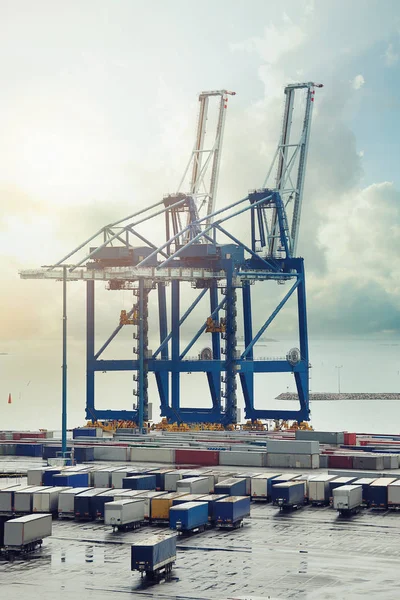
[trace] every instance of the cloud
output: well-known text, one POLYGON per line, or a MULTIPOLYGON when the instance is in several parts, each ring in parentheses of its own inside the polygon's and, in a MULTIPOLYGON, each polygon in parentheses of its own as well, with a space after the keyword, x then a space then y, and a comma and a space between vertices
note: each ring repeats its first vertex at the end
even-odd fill
POLYGON ((351 333, 374 333, 383 334, 388 329, 400 334, 400 267, 397 261, 388 259, 400 242, 400 193, 391 182, 385 182, 358 189, 354 188, 339 198, 337 202, 328 209, 325 224, 320 226, 318 234, 318 243, 325 252, 327 267, 325 273, 309 278, 308 283, 312 309, 311 325, 317 329, 323 326, 342 334, 351 333))
POLYGON ((259 55, 263 61, 269 64, 276 64, 279 59, 287 52, 301 45, 305 38, 305 34, 299 25, 292 22, 287 14, 283 14, 281 25, 270 24, 264 28, 264 33, 263 37, 253 37, 241 42, 231 43, 230 47, 232 51, 242 50, 259 55))
MULTIPOLYGON (((348 123, 349 108, 357 93, 365 83, 364 75, 358 74, 352 79, 350 93, 337 93, 343 86, 343 75, 340 71, 340 59, 335 62, 336 68, 330 74, 318 75, 320 68, 316 58, 322 60, 329 50, 324 46, 320 47, 320 55, 310 56, 308 40, 313 38, 313 28, 317 26, 306 13, 292 48, 288 39, 271 64, 268 55, 268 40, 251 40, 241 46, 247 51, 251 48, 259 53, 259 76, 265 86, 265 97, 254 104, 246 114, 255 125, 257 114, 259 130, 269 133, 267 140, 257 150, 250 151, 253 166, 258 165, 263 151, 269 157, 273 152, 281 123, 282 102, 277 106, 276 99, 269 94, 267 82, 279 83, 278 91, 300 71, 304 80, 320 78, 326 84, 323 90, 317 91, 306 177, 299 245, 299 253, 305 258, 308 292, 309 327, 314 336, 323 333, 347 335, 368 333, 385 334, 388 330, 399 334, 400 274, 396 261, 387 260, 398 244, 400 194, 392 183, 380 182, 363 188, 363 153, 357 147, 357 140, 348 123), (307 70, 303 75, 303 66, 307 55, 309 59, 307 70), (371 300, 365 300, 368 293, 371 300)), ((292 305, 285 310, 285 321, 279 323, 280 332, 294 332, 296 325, 295 309, 292 305)), ((255 303, 258 308, 271 308, 269 299, 255 291, 255 303)), ((280 25, 280 35, 284 37, 289 33, 287 22, 280 25)), ((256 148, 257 132, 250 136, 252 147, 256 148)), ((351 61, 352 51, 358 49, 353 45, 347 54, 347 61, 351 61)), ((246 141, 242 150, 244 156, 248 147, 246 141)), ((248 131, 252 131, 252 125, 246 124, 248 131)))
MULTIPOLYGON (((253 37, 243 41, 230 44, 231 51, 243 51, 257 55, 261 59, 262 63, 259 68, 259 75, 265 87, 265 92, 266 96, 275 96, 279 95, 286 82, 283 72, 277 69, 277 65, 282 58, 287 54, 301 47, 306 41, 306 34, 302 28, 298 23, 294 23, 285 12, 279 24, 270 24, 264 28, 264 33, 262 37, 253 37)), ((310 10, 307 8, 307 14, 311 14, 310 10)))
POLYGON ((364 79, 363 75, 359 74, 360 75, 355 76, 351 83, 354 90, 358 90, 362 88, 365 83, 365 79, 364 79))
MULTIPOLYGON (((74 76, 67 70, 54 81, 48 76, 29 89, 29 102, 13 104, 2 154, 10 185, 0 190, 2 213, 0 247, 3 257, 1 264, 8 264, 7 296, 3 301, 3 315, 9 314, 13 297, 19 296, 17 307, 21 324, 17 337, 24 336, 24 323, 47 336, 59 335, 58 327, 46 327, 46 323, 58 323, 60 305, 50 302, 45 306, 41 300, 47 293, 44 282, 22 282, 14 275, 18 269, 53 262, 103 225, 156 201, 176 187, 192 147, 197 106, 195 97, 188 103, 186 93, 170 84, 169 71, 152 79, 156 83, 139 108, 132 109, 106 104, 90 92, 95 80, 89 80, 86 91, 80 86, 73 87, 74 76), (25 311, 25 289, 31 300, 29 316, 25 311), (69 95, 64 98, 66 82, 69 95)), ((360 73, 345 85, 360 67, 351 65, 352 57, 361 55, 383 36, 372 24, 355 31, 350 17, 347 24, 339 22, 344 39, 337 43, 335 26, 327 26, 337 9, 322 10, 317 3, 306 1, 285 9, 288 13, 275 17, 266 10, 262 26, 257 29, 238 26, 239 37, 225 45, 232 50, 223 55, 219 76, 225 75, 225 65, 235 64, 240 53, 245 55, 252 70, 252 87, 246 100, 241 94, 229 103, 218 194, 218 207, 244 196, 250 188, 261 186, 276 147, 281 127, 284 84, 299 80, 321 80, 326 86, 316 94, 298 250, 306 261, 309 296, 310 324, 320 322, 320 302, 330 301, 332 281, 336 286, 338 307, 343 302, 338 290, 366 293, 361 286, 366 277, 348 257, 364 253, 380 256, 381 239, 364 232, 376 228, 382 237, 393 239, 397 232, 387 220, 389 196, 394 192, 387 187, 362 189, 363 162, 354 133, 349 126, 349 105, 366 81, 360 73), (362 222, 360 207, 354 220, 348 218, 354 207, 354 202, 379 207, 368 222, 362 222), (363 228, 364 243, 358 236, 357 227, 363 228), (352 277, 342 268, 352 264, 352 277), (349 73, 343 71, 344 62, 349 64, 349 73)), ((397 298, 395 273, 386 274, 384 279, 393 283, 392 288, 373 275, 381 271, 381 264, 370 262, 365 268, 371 286, 382 293, 388 306, 394 306, 397 298)), ((72 287, 70 331, 75 338, 84 337, 84 292, 78 284, 72 287)), ((99 295, 99 328, 112 313, 118 317, 122 299, 108 293, 99 295)), ((106 79, 116 74, 118 86, 124 90, 120 69, 108 68, 105 62, 103 71, 106 79)), ((343 316, 339 309, 332 310, 331 332, 337 330, 343 316)), ((236 233, 246 238, 242 220, 233 224, 236 233)), ((163 231, 157 230, 147 232, 154 240, 163 240, 163 231)), ((255 302, 265 306, 265 294, 256 292, 255 302)), ((282 324, 282 330, 293 330, 294 318, 282 324)), ((6 337, 14 334, 5 318, 3 325, 6 337)), ((373 327, 380 332, 385 324, 375 318, 373 327)), ((388 45, 389 57, 397 57, 393 47, 388 45)), ((204 87, 203 79, 197 79, 198 91, 204 87)), ((87 60, 96 61, 95 51, 87 60)), ((381 16, 388 25, 390 15, 381 16)))
POLYGON ((385 52, 385 62, 388 67, 392 67, 393 66, 398 62, 399 58, 399 54, 395 51, 392 43, 390 43, 387 47, 386 51, 385 52))

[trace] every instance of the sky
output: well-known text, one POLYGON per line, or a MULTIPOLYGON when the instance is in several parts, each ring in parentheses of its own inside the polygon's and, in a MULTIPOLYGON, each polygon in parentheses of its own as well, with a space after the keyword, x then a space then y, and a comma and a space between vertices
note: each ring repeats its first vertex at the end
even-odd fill
MULTIPOLYGON (((0 351, 23 357, 23 364, 44 375, 46 369, 59 369, 61 332, 61 288, 57 283, 19 280, 18 270, 55 262, 101 226, 122 217, 176 190, 194 141, 198 93, 205 89, 230 89, 237 93, 229 100, 217 202, 218 208, 245 196, 249 189, 261 186, 277 143, 281 124, 285 83, 313 80, 325 84, 316 94, 298 251, 306 259, 309 336, 391 339, 400 337, 400 267, 397 258, 400 239, 399 123, 400 7, 396 0, 254 0, 248 1, 140 0, 0 1, 0 132, 0 258, 3 292, 0 299, 0 351)), ((85 298, 83 288, 76 284, 69 289, 69 334, 77 366, 84 357, 85 298)), ((121 307, 129 308, 131 296, 116 297, 100 288, 98 295, 98 341, 115 326, 121 307)), ((277 338, 295 335, 294 305, 277 320, 270 335, 277 338)), ((255 294, 256 321, 275 305, 276 287, 255 294)), ((18 378, 26 379, 23 367, 4 383, 3 396, 18 378)), ((56 394, 57 389, 43 387, 41 394, 56 394)), ((187 328, 188 335, 198 327, 196 321, 187 328)))

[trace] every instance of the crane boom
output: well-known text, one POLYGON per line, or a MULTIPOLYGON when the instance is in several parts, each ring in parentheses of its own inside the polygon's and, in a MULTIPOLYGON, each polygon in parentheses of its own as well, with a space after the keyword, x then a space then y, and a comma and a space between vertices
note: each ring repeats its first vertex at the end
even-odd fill
MULTIPOLYGON (((211 215, 215 210, 218 181, 225 121, 229 95, 233 95, 237 93, 227 90, 214 90, 210 91, 204 91, 199 94, 200 107, 197 125, 195 144, 188 163, 178 187, 178 192, 190 193, 195 202, 197 217, 211 215), (207 122, 209 118, 210 102, 211 97, 219 98, 218 112, 214 131, 207 132, 207 122), (184 187, 190 171, 191 175, 190 183, 185 190, 184 187)), ((191 215, 187 214, 187 225, 191 220, 191 215)), ((211 219, 207 219, 206 225, 210 225, 211 219)))
MULTIPOLYGON (((290 211, 291 216, 290 229, 290 248, 291 256, 296 257, 303 193, 307 158, 311 124, 312 112, 314 102, 315 88, 320 88, 324 85, 311 82, 291 84, 285 87, 285 96, 286 96, 282 129, 280 140, 273 160, 264 183, 263 187, 273 187, 280 193, 287 213, 290 211), (299 108, 295 109, 295 93, 306 89, 306 97, 302 127, 297 141, 292 141, 293 136, 292 127, 294 112, 299 112, 299 108), (275 186, 267 185, 277 161, 277 166, 275 186)), ((267 226, 268 248, 268 255, 272 257, 279 256, 280 249, 279 244, 280 236, 278 230, 279 226, 276 209, 273 209, 270 223, 267 226)))

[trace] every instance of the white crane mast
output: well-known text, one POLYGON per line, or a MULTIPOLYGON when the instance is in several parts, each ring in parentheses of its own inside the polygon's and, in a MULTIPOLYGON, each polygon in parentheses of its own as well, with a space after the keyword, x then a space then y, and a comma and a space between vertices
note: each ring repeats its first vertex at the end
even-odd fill
MULTIPOLYGON (((324 85, 311 82, 291 84, 285 87, 285 94, 286 98, 284 112, 282 131, 278 147, 267 175, 263 187, 275 188, 280 194, 285 207, 289 223, 290 237, 290 249, 292 257, 296 257, 304 185, 305 173, 315 92, 315 87, 320 88, 324 85), (306 98, 304 108, 303 124, 297 140, 293 141, 292 126, 295 103, 295 93, 300 90, 306 90, 306 98), (268 183, 276 163, 277 167, 275 185, 268 183)), ((266 222, 268 241, 268 255, 278 257, 280 252, 279 243, 279 235, 276 209, 273 209, 270 222, 266 222)), ((298 107, 296 112, 300 112, 298 107)))
MULTIPOLYGON (((225 121, 229 95, 235 95, 235 92, 224 90, 203 91, 199 95, 200 106, 195 144, 188 163, 178 187, 178 192, 188 192, 194 198, 198 217, 209 215, 215 211, 217 189, 225 121), (211 97, 219 98, 218 112, 214 131, 207 132, 206 127, 209 116, 210 101, 211 97), (191 176, 188 190, 183 189, 191 169, 191 176), (205 148, 206 139, 209 147, 205 148)), ((205 226, 210 224, 211 220, 207 219, 205 226)), ((190 215, 188 215, 188 223, 190 220, 190 215)))

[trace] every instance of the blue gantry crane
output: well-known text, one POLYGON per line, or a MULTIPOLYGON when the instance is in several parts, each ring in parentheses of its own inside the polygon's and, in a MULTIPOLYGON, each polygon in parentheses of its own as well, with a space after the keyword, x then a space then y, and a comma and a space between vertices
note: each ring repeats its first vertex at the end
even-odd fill
POLYGON ((304 260, 296 255, 308 147, 315 88, 322 85, 308 82, 289 85, 285 88, 285 107, 281 138, 263 187, 252 191, 243 198, 217 210, 215 203, 228 96, 234 93, 224 90, 204 92, 199 96, 200 107, 195 146, 177 192, 117 222, 107 225, 54 265, 42 269, 20 271, 21 278, 79 280, 85 281, 87 303, 86 418, 93 420, 134 420, 141 428, 148 419, 148 373, 154 373, 158 391, 161 415, 171 422, 236 424, 237 420, 237 381, 242 387, 246 419, 272 419, 309 420, 309 365, 304 260), (299 346, 280 359, 258 360, 254 355, 254 347, 294 292, 297 296, 299 346), (95 349, 95 282, 104 281, 109 290, 132 290, 134 299, 131 311, 121 310, 118 325, 99 349, 95 349), (272 410, 266 407, 255 408, 254 377, 262 373, 293 373, 300 404, 298 410, 272 410), (95 373, 108 371, 132 371, 136 403, 131 411, 115 409, 100 410, 95 407, 95 373), (252 306, 252 287, 270 281, 290 284, 290 288, 257 332, 253 331, 252 306), (211 400, 207 408, 183 407, 181 400, 181 375, 188 372, 205 373, 211 400), (101 355, 125 326, 133 327, 134 359, 104 359, 101 355), (204 306, 204 312, 197 332, 183 348, 181 335, 184 324, 195 308, 204 306), (164 219, 166 238, 161 245, 143 235, 140 225, 159 219, 164 219), (209 103, 213 98, 218 101, 214 132, 206 131, 209 103), (203 335, 209 336, 210 345, 194 359, 188 353, 203 335), (148 304, 150 293, 157 299, 158 323, 150 322, 148 304), (241 307, 244 349, 239 351, 237 338, 239 302, 241 307), (184 289, 189 285, 199 291, 195 300, 186 307, 184 289), (302 111, 301 127, 294 134, 292 129, 293 113, 302 111), (149 351, 149 334, 153 341, 156 333, 160 342, 155 351, 149 351), (239 238, 234 225, 238 220, 247 243, 239 238), (303 103, 295 102, 296 93, 302 94, 303 103), (275 171, 275 181, 270 181, 275 171))

